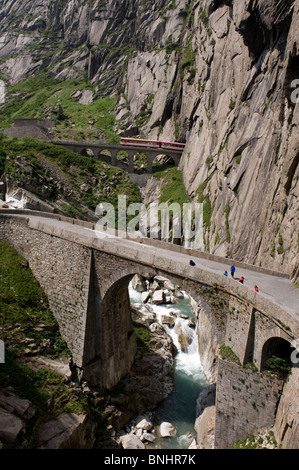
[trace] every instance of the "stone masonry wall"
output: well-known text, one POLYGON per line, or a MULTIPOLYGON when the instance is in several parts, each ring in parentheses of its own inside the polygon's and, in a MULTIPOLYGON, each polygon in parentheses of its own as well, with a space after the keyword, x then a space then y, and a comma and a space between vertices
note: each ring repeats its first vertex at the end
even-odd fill
POLYGON ((19 218, 17 224, 14 217, 7 217, 0 222, 0 238, 16 248, 28 261, 30 268, 47 295, 50 308, 59 324, 60 332, 72 353, 74 363, 83 369, 83 375, 90 383, 109 388, 115 386, 129 371, 136 353, 136 339, 133 328, 128 290, 128 285, 138 266, 132 262, 93 249, 28 227, 26 218, 19 218))
POLYGON ((272 427, 275 421, 275 415, 277 406, 283 386, 283 382, 274 377, 247 369, 232 363, 219 360, 216 399, 215 447, 215 449, 225 449, 230 448, 237 440, 241 440, 251 434, 256 435, 261 429, 272 427))
POLYGON ((291 343, 294 337, 289 333, 289 329, 288 325, 279 324, 272 319, 264 315, 255 309, 254 314, 254 319, 255 329, 259 334, 255 334, 254 343, 253 360, 257 368, 261 371, 262 363, 263 351, 263 347, 268 339, 273 338, 282 338, 291 343))
POLYGON ((251 317, 252 307, 246 302, 233 296, 230 296, 228 309, 227 310, 227 324, 225 340, 225 344, 231 348, 239 358, 241 363, 243 364, 246 357, 246 347, 248 340, 250 329, 251 321, 251 317))
POLYGON ((89 282, 91 249, 87 248, 28 228, 25 220, 20 220, 18 224, 9 219, 7 219, 0 224, 0 238, 16 248, 29 262, 30 268, 44 290, 48 298, 50 307, 59 324, 60 331, 73 355, 74 362, 81 368, 82 364, 83 352, 85 337, 85 329, 89 282))
POLYGON ((274 429, 276 439, 283 449, 298 449, 299 445, 299 391, 298 387, 299 379, 299 368, 293 368, 292 373, 284 387, 283 393, 278 407, 274 429))

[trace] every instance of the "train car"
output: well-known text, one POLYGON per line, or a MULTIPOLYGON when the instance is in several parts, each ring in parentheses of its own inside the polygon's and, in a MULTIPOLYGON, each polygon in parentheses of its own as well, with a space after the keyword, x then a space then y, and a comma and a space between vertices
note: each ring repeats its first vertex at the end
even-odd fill
POLYGON ((169 142, 150 140, 143 139, 129 138, 121 138, 120 144, 122 145, 133 146, 137 146, 151 148, 159 148, 177 150, 183 150, 186 144, 182 143, 174 142, 169 142))
POLYGON ((120 144, 122 145, 133 146, 148 147, 159 148, 160 146, 160 142, 158 141, 149 140, 132 138, 121 138, 120 144))
POLYGON ((179 150, 183 150, 185 146, 185 144, 184 143, 172 142, 163 142, 162 140, 161 144, 161 148, 168 149, 179 150))

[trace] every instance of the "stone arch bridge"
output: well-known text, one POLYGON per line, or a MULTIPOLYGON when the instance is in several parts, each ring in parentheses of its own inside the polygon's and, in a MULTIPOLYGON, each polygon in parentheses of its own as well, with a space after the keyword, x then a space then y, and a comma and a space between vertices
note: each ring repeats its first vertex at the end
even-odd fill
MULTIPOLYGON (((92 385, 99 385, 106 388, 113 388, 129 372, 134 360, 136 349, 136 340, 132 322, 128 285, 134 274, 149 275, 164 275, 187 292, 202 306, 207 305, 209 299, 217 303, 217 296, 227 299, 226 307, 216 314, 224 326, 219 342, 229 345, 239 359, 241 366, 251 360, 258 371, 262 370, 265 357, 277 341, 290 343, 299 336, 298 292, 290 284, 287 278, 264 272, 259 274, 264 278, 271 276, 276 283, 280 283, 289 300, 287 306, 281 304, 279 295, 275 298, 276 287, 266 295, 255 292, 253 288, 227 278, 209 266, 210 261, 178 246, 171 246, 162 242, 146 239, 135 241, 95 232, 92 224, 54 215, 25 211, 8 211, 2 210, 0 214, 0 239, 15 247, 28 261, 31 269, 48 296, 50 307, 59 324, 61 335, 66 341, 77 366, 83 370, 83 376, 92 385), (196 259, 196 267, 189 268, 189 255, 196 259)), ((218 418, 218 445, 223 445, 223 431, 228 423, 218 418)), ((219 367, 228 376, 232 371, 227 371, 219 359, 219 367)), ((217 405, 221 411, 220 390, 217 405)), ((242 373, 239 367, 235 380, 242 373)), ((241 431, 237 428, 235 433, 237 438, 241 431)), ((273 393, 271 386, 267 393, 273 393)))
POLYGON ((153 172, 153 163, 156 157, 160 155, 164 155, 172 159, 175 166, 179 166, 180 159, 182 154, 182 150, 166 149, 133 145, 125 145, 102 143, 71 142, 69 141, 56 141, 52 140, 51 143, 68 149, 80 154, 84 154, 88 150, 92 153, 95 160, 101 160, 114 166, 119 167, 127 171, 133 181, 140 185, 143 185, 153 172), (142 153, 146 155, 146 169, 144 174, 137 174, 134 164, 134 158, 138 153, 142 153), (126 152, 129 160, 128 164, 118 159, 117 157, 120 152, 126 152))

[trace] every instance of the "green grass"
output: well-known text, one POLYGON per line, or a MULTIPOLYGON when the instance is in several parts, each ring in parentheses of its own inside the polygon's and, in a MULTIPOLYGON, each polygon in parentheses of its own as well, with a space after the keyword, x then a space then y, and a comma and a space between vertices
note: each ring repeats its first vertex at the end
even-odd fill
POLYGON ((291 361, 289 357, 283 357, 274 355, 266 361, 266 366, 267 370, 271 370, 272 371, 286 373, 286 374, 290 373, 292 369, 292 365, 291 361))
POLYGON ((128 199, 128 204, 135 202, 141 202, 141 194, 139 188, 129 177, 125 171, 86 156, 82 156, 64 148, 46 142, 31 138, 13 139, 0 135, 0 177, 4 177, 11 181, 17 181, 19 186, 32 191, 31 187, 35 189, 35 194, 44 200, 55 202, 63 197, 64 201, 61 207, 65 214, 77 218, 84 218, 84 214, 78 204, 82 204, 93 211, 100 202, 110 202, 117 210, 118 195, 126 195, 128 199), (87 193, 81 190, 82 183, 87 183, 91 191, 87 193), (114 185, 113 190, 108 193, 104 189, 110 185, 114 185), (49 172, 49 167, 53 170, 54 174, 49 172), (59 180, 63 182, 63 187, 59 182, 59 180), (72 192, 71 198, 67 195, 72 192))
POLYGON ((182 207, 184 203, 189 203, 190 201, 186 191, 183 179, 182 172, 175 167, 157 172, 154 173, 154 177, 161 181, 162 181, 162 191, 161 195, 159 199, 159 203, 169 203, 167 204, 178 203, 182 207))
MULTIPOLYGON (((5 363, 0 365, 0 388, 13 387, 13 391, 21 398, 29 400, 35 408, 36 413, 26 424, 26 433, 14 444, 4 444, 4 448, 13 448, 18 447, 24 438, 28 441, 28 448, 39 448, 38 435, 37 430, 41 424, 55 418, 62 413, 92 413, 97 419, 96 414, 101 415, 101 408, 97 407, 96 413, 90 406, 87 397, 81 392, 70 387, 66 384, 62 375, 45 367, 34 369, 27 364, 22 343, 23 339, 33 339, 37 345, 44 340, 49 340, 57 353, 49 355, 53 358, 70 357, 70 353, 59 333, 58 325, 49 308, 47 298, 44 292, 28 267, 25 259, 16 252, 14 248, 0 240, 0 326, 1 338, 5 344, 5 363), (44 327, 41 333, 34 328, 42 323, 44 327)), ((29 360, 34 360, 36 355, 29 360)))
POLYGON ((231 240, 231 238, 229 228, 229 218, 230 210, 231 210, 229 205, 228 204, 225 208, 225 218, 226 236, 226 240, 229 244, 231 240))
POLYGON ((259 435, 256 436, 252 435, 247 436, 246 438, 242 440, 238 440, 232 447, 232 449, 268 449, 266 448, 277 449, 278 447, 277 442, 275 438, 274 434, 272 430, 270 430, 266 433, 264 431, 263 436, 259 435))
POLYGON ((49 340, 56 352, 51 355, 53 357, 63 354, 69 355, 65 342, 60 340, 58 325, 49 308, 47 299, 44 292, 28 267, 25 259, 16 252, 13 248, 0 240, 0 325, 2 332, 2 337, 5 343, 6 347, 8 347, 18 355, 22 354, 25 347, 23 340, 30 337, 38 345, 42 345, 44 340, 49 340), (42 331, 35 331, 33 326, 40 322, 47 326, 42 331))
POLYGON ((230 347, 223 344, 220 347, 219 351, 221 355, 223 360, 227 360, 227 361, 236 363, 236 364, 240 365, 240 361, 238 357, 230 347))
POLYGON ((137 345, 139 349, 140 347, 141 352, 144 353, 148 352, 151 350, 150 341, 150 333, 148 329, 134 322, 133 324, 134 326, 134 331, 136 335, 137 339, 137 345))
POLYGON ((46 112, 52 111, 52 117, 58 129, 64 129, 67 137, 67 130, 75 131, 84 138, 89 125, 89 121, 94 121, 93 128, 101 131, 104 135, 106 141, 112 143, 119 143, 119 138, 113 129, 115 117, 112 113, 114 109, 117 97, 111 98, 108 96, 100 98, 96 96, 94 86, 88 82, 81 82, 77 80, 72 80, 62 81, 46 78, 44 74, 40 72, 34 76, 26 79, 9 89, 7 99, 7 103, 2 112, 0 128, 12 127, 14 119, 19 118, 37 118, 44 119, 46 112), (87 105, 81 104, 72 95, 77 92, 84 90, 90 90, 94 92, 94 98, 93 102, 87 105))

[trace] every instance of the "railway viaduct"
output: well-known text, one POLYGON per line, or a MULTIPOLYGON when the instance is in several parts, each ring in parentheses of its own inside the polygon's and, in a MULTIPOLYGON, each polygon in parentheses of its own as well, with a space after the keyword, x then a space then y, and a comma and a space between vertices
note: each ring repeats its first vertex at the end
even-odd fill
MULTIPOLYGON (((136 273, 147 276, 162 275, 170 279, 191 295, 206 312, 210 311, 211 323, 219 322, 218 343, 228 345, 238 358, 238 364, 225 362, 215 353, 218 370, 216 401, 217 414, 216 421, 215 448, 227 448, 231 443, 229 439, 236 440, 273 421, 283 386, 279 379, 271 379, 261 374, 266 359, 281 347, 289 346, 299 335, 298 292, 293 288, 293 307, 281 305, 279 299, 263 295, 200 264, 200 254, 197 255, 198 264, 191 269, 188 262, 190 253, 181 247, 170 247, 165 243, 148 239, 136 240, 114 237, 94 230, 95 225, 50 214, 26 211, 8 211, 2 210, 0 214, 0 239, 11 245, 28 260, 30 268, 48 296, 50 307, 58 322, 61 334, 67 343, 77 367, 82 369, 84 378, 92 385, 98 385, 109 389, 117 385, 130 370, 134 360, 136 349, 136 339, 133 327, 128 289, 129 282, 136 273), (249 362, 254 364, 255 372, 242 366, 249 362), (227 425, 232 430, 228 438, 227 425)), ((299 429, 297 409, 287 420, 286 427, 294 442, 299 429)), ((204 350, 205 342, 202 336, 200 348, 204 350)), ((281 278, 282 285, 289 280, 281 278)), ((280 283, 280 279, 276 274, 275 280, 280 283)), ((295 391, 298 395, 298 385, 295 391)))
POLYGON ((175 166, 179 165, 180 160, 182 153, 182 149, 164 148, 159 148, 134 145, 123 145, 107 143, 94 143, 57 140, 52 139, 52 134, 51 129, 54 127, 55 123, 51 121, 39 119, 21 119, 14 120, 14 127, 3 129, 3 133, 9 137, 19 138, 28 137, 33 137, 38 139, 45 140, 55 145, 61 146, 74 152, 82 155, 88 152, 94 159, 103 161, 113 166, 116 166, 128 172, 131 179, 140 186, 145 185, 147 180, 153 173, 153 162, 158 155, 163 155, 169 157, 173 162, 175 166), (141 152, 146 156, 146 167, 143 174, 137 174, 134 162, 134 157, 141 152), (128 160, 128 164, 118 158, 119 152, 126 153, 128 160))
POLYGON ((92 155, 94 159, 104 161, 110 165, 119 167, 128 172, 131 179, 142 187, 153 172, 153 162, 158 155, 163 155, 171 158, 175 166, 179 166, 180 159, 182 154, 182 150, 166 149, 133 145, 125 145, 102 143, 70 142, 72 141, 57 141, 51 140, 52 144, 61 146, 67 149, 80 154, 86 154, 87 150, 92 155), (139 153, 143 153, 146 157, 146 168, 144 174, 137 174, 134 163, 134 157, 139 153), (128 164, 117 158, 119 152, 126 153, 129 161, 128 164))

